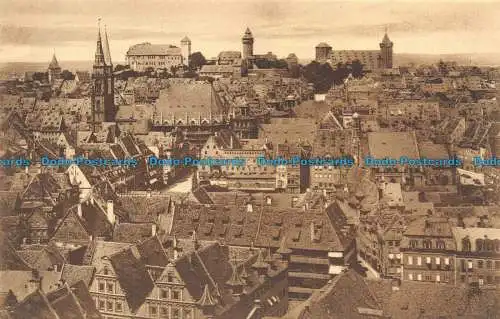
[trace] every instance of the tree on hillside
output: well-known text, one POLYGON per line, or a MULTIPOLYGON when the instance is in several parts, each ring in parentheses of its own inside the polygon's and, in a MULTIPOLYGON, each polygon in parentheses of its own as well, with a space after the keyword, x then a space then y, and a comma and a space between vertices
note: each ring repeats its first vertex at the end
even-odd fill
POLYGON ((125 70, 130 69, 130 66, 129 65, 125 65, 117 64, 115 67, 114 71, 117 72, 125 70))
POLYGON ((193 70, 196 70, 200 68, 207 63, 206 59, 205 58, 201 52, 195 52, 191 54, 189 58, 189 68, 193 70))

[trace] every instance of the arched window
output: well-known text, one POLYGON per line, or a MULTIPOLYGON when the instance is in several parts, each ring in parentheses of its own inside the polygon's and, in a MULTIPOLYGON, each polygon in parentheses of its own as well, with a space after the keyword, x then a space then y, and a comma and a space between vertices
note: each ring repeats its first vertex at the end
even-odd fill
POLYGON ((462 251, 470 252, 471 250, 471 243, 469 239, 469 238, 466 237, 462 239, 462 251))
POLYGON ((436 245, 437 249, 441 249, 442 250, 446 249, 446 245, 444 241, 442 240, 437 240, 436 245))
POLYGON ((484 249, 484 243, 482 239, 476 239, 476 251, 483 251, 484 249))
POLYGON ((423 243, 423 247, 426 249, 432 249, 432 241, 430 240, 424 240, 423 243))

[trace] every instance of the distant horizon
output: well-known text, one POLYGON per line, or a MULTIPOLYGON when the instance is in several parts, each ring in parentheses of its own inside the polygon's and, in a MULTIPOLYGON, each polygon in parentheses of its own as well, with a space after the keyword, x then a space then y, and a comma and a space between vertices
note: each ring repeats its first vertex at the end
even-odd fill
POLYGON ((293 52, 301 59, 311 59, 314 55, 314 47, 320 42, 328 42, 334 49, 377 50, 386 28, 397 52, 413 54, 494 54, 500 41, 500 2, 468 1, 446 1, 434 0, 430 6, 429 1, 375 0, 338 1, 264 0, 233 1, 223 0, 206 1, 194 0, 146 0, 139 2, 132 0, 103 1, 99 0, 49 0, 45 1, 25 0, 5 0, 0 2, 0 54, 2 62, 49 61, 54 51, 60 61, 90 61, 94 55, 97 29, 97 18, 102 17, 102 29, 106 24, 110 40, 111 54, 114 60, 122 60, 131 45, 143 42, 179 45, 180 39, 187 35, 192 41, 192 52, 200 51, 208 58, 216 56, 220 51, 241 50, 241 38, 247 26, 251 29, 255 39, 254 53, 264 53, 271 51, 282 58, 293 52))
MULTIPOLYGON (((494 58, 498 61, 496 65, 500 66, 500 52, 470 53, 472 52, 464 53, 424 53, 402 52, 395 52, 394 55, 396 61, 398 55, 407 58, 416 58, 420 57, 427 58, 434 58, 445 57, 466 59, 469 56, 472 60, 472 64, 474 64, 474 59, 482 57, 494 58)), ((49 64, 51 59, 47 59, 46 61, 25 61, 21 60, 17 61, 0 61, 0 65, 13 64, 49 64)), ((94 59, 83 60, 85 59, 63 60, 58 58, 56 52, 56 56, 60 65, 64 70, 64 63, 89 63, 90 67, 94 59)), ((309 58, 299 58, 299 63, 310 62, 314 60, 314 56, 309 58)), ((125 60, 119 60, 117 61, 113 61, 113 65, 127 65, 125 60)), ((206 59, 212 58, 205 56, 206 59)), ((280 58, 286 58, 284 57, 277 57, 280 58)))

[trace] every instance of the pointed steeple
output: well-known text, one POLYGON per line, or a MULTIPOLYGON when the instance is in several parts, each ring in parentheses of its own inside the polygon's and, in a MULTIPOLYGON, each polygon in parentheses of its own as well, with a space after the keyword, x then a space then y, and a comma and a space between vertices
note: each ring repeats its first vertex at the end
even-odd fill
POLYGON ((392 43, 388 36, 388 30, 386 25, 385 29, 384 36, 382 40, 381 44, 390 45, 392 45, 392 43))
POLYGON ((204 288, 203 293, 198 302, 198 303, 201 307, 208 308, 214 307, 217 304, 215 299, 212 295, 208 284, 205 284, 204 288))
POLYGON ((258 254, 256 262, 252 264, 252 267, 258 271, 259 276, 265 275, 267 273, 269 266, 269 264, 264 261, 264 258, 261 249, 258 249, 258 254))
POLYGON ((104 54, 102 42, 100 24, 100 19, 99 17, 98 24, 98 31, 95 56, 94 66, 105 66, 104 54))
POLYGON ((109 43, 106 25, 105 26, 105 31, 103 47, 104 53, 104 60, 106 65, 108 66, 112 66, 111 56, 110 52, 109 43))
POLYGON ((253 36, 251 30, 250 31, 249 27, 247 27, 243 37, 243 39, 253 39, 253 36))
POLYGON ((234 262, 231 262, 232 273, 230 278, 229 279, 226 283, 229 287, 230 286, 233 291, 233 295, 234 293, 236 295, 241 294, 243 286, 245 285, 245 283, 241 278, 238 272, 237 267, 234 262))
POLYGON ((60 67, 57 60, 55 53, 54 51, 52 59, 49 65, 48 69, 52 70, 56 69, 60 69, 60 67))

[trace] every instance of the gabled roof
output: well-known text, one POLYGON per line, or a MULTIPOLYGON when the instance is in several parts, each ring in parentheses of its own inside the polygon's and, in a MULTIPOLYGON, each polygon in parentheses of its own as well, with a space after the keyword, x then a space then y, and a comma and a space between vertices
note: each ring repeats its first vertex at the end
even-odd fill
POLYGON ((285 318, 316 319, 326 318, 337 319, 341 319, 345 318, 354 319, 368 319, 383 318, 382 306, 371 291, 369 287, 362 277, 353 270, 349 270, 336 276, 331 283, 327 284, 322 290, 315 293, 306 301, 299 306, 285 318))
POLYGON ((110 257, 112 265, 117 275, 121 288, 124 290, 127 302, 132 311, 133 312, 137 311, 139 307, 143 304, 146 298, 154 287, 154 284, 144 265, 132 251, 133 248, 129 248, 115 254, 110 257))
POLYGON ((151 266, 155 266, 164 267, 168 264, 169 260, 167 255, 162 245, 162 244, 157 236, 153 236, 144 240, 136 245, 138 251, 140 255, 140 260, 146 265, 151 266))
POLYGON ((69 285, 73 294, 74 294, 77 299, 79 304, 84 310, 86 315, 86 319, 102 319, 102 317, 97 309, 94 301, 92 297, 89 292, 87 287, 83 281, 80 281, 72 285, 69 285))
POLYGON ((47 294, 46 296, 52 307, 56 312, 60 318, 77 319, 85 319, 86 317, 84 309, 80 305, 77 298, 72 292, 68 285, 65 284, 60 288, 47 294))
POLYGON ((0 234, 0 270, 4 271, 5 270, 21 270, 28 271, 32 269, 26 262, 15 250, 7 238, 5 234, 0 234))
POLYGON ((28 318, 39 319, 62 319, 50 304, 46 297, 40 290, 37 290, 28 296, 21 302, 15 307, 12 317, 16 319, 24 319, 28 318))
POLYGON ((118 242, 133 243, 137 243, 142 241, 152 236, 152 227, 153 223, 119 223, 115 228, 113 232, 113 241, 118 242))
POLYGON ((59 252, 58 250, 50 246, 45 247, 41 247, 41 249, 23 249, 16 252, 29 264, 31 268, 36 269, 40 271, 52 270, 51 268, 55 265, 63 265, 65 261, 63 256, 59 252))

